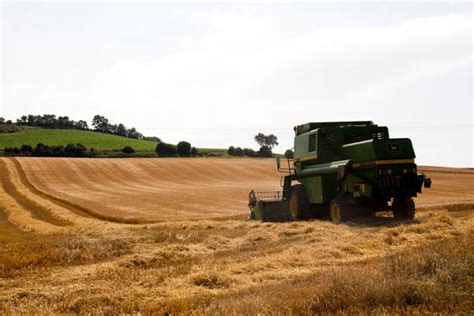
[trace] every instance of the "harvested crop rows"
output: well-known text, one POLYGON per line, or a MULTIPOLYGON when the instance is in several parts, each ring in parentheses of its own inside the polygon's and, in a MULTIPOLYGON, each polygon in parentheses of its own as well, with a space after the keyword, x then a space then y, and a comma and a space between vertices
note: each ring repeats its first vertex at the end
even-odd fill
POLYGON ((260 161, 213 159, 120 159, 113 160, 101 159, 34 159, 18 159, 17 167, 25 172, 31 184, 48 194, 71 202, 86 208, 97 214, 122 219, 140 222, 153 221, 171 221, 187 219, 203 219, 236 216, 246 213, 247 196, 249 188, 264 189, 278 189, 279 175, 273 168, 273 161, 265 160, 260 161))
MULTIPOLYGON (((399 260, 409 260, 414 269, 435 255, 451 257, 464 251, 472 251, 474 223, 474 171, 469 169, 423 168, 433 178, 433 187, 417 199, 418 211, 416 221, 400 222, 383 216, 362 222, 337 225, 324 221, 284 223, 247 222, 247 194, 250 189, 277 190, 280 176, 275 170, 274 160, 254 159, 79 159, 1 158, 0 163, 0 248, 0 312, 94 312, 223 313, 326 312, 344 308, 344 304, 331 296, 331 288, 342 282, 358 287, 357 276, 369 284, 349 297, 365 294, 365 303, 355 303, 348 311, 384 310, 390 303, 401 311, 433 310, 435 305, 429 299, 437 273, 419 276, 407 290, 384 273, 384 265, 407 265, 399 260), (380 295, 379 283, 385 283, 386 296, 380 295), (379 294, 371 293, 371 285, 379 294)), ((472 292, 472 277, 456 287, 461 293, 453 306, 450 297, 440 297, 439 310, 470 312, 473 307, 469 296, 464 300, 462 294, 472 292)), ((451 263, 449 267, 466 267, 470 262, 451 263)), ((339 295, 351 290, 338 288, 339 295)), ((449 283, 443 293, 451 294, 449 283)))

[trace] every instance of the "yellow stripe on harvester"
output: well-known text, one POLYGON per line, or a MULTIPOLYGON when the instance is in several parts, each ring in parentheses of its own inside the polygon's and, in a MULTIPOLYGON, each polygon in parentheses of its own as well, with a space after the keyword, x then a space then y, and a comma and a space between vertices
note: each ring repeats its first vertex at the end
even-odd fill
POLYGON ((368 167, 377 165, 398 164, 414 164, 414 159, 396 159, 394 160, 378 160, 363 162, 357 163, 353 163, 353 168, 368 167))
POLYGON ((295 162, 307 161, 308 160, 317 159, 317 154, 313 154, 311 155, 298 158, 295 159, 295 162))

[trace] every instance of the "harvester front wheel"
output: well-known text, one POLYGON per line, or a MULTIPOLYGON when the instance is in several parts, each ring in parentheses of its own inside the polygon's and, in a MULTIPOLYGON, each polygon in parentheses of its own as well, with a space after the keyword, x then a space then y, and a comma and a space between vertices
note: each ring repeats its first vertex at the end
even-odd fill
POLYGON ((289 201, 289 208, 291 220, 308 219, 310 216, 311 205, 308 200, 305 193, 304 186, 300 184, 292 186, 291 191, 291 195, 289 201))
POLYGON ((344 196, 334 197, 330 203, 329 212, 331 221, 336 224, 349 220, 354 216, 355 216, 356 208, 353 202, 347 197, 344 196))
POLYGON ((410 198, 410 199, 401 198, 399 199, 394 199, 393 203, 392 204, 392 211, 395 219, 400 219, 410 220, 414 219, 415 215, 415 205, 414 200, 410 198))

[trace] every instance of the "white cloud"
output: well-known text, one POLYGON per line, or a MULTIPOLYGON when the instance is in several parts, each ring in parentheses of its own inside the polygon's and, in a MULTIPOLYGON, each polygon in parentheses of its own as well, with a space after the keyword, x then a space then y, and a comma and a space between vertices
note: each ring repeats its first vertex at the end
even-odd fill
MULTIPOLYGON (((281 149, 291 147, 291 126, 303 121, 353 119, 383 117, 383 113, 377 110, 379 99, 395 97, 411 84, 443 76, 459 69, 472 68, 472 17, 470 13, 416 18, 376 27, 344 28, 315 28, 288 30, 288 17, 236 9, 214 9, 188 18, 205 31, 193 38, 183 37, 173 54, 165 54, 155 59, 117 58, 115 62, 102 68, 83 66, 88 76, 74 78, 74 74, 62 76, 57 81, 31 82, 25 79, 4 82, 6 105, 24 106, 16 111, 9 108, 9 112, 15 115, 30 111, 32 104, 47 105, 47 112, 61 113, 61 108, 83 108, 82 113, 102 113, 117 121, 125 121, 140 127, 210 129, 245 129, 235 139, 247 145, 248 129, 288 129, 281 149)), ((201 132, 189 136, 201 145, 222 146, 228 144, 229 135, 223 132, 224 136, 203 136, 201 132)), ((393 122, 400 122, 401 118, 394 115, 393 122)), ((183 138, 170 134, 171 140, 183 138)), ((405 104, 400 107, 410 108, 413 104, 405 104)))
MULTIPOLYGON (((192 114, 183 122, 197 127, 201 125, 196 119, 206 112, 222 115, 229 112, 237 118, 236 123, 257 126, 262 123, 254 119, 245 123, 243 111, 268 112, 268 106, 293 112, 292 106, 308 106, 312 104, 324 104, 345 111, 347 106, 367 103, 375 96, 390 94, 392 90, 417 81, 436 76, 470 65, 471 61, 470 43, 465 41, 470 31, 470 16, 464 15, 422 18, 379 29, 337 30, 322 30, 281 41, 273 31, 279 28, 272 26, 275 21, 237 15, 233 14, 212 18, 212 32, 203 39, 195 39, 192 47, 179 53, 160 60, 143 63, 139 62, 125 61, 103 72, 94 75, 95 79, 89 102, 97 104, 150 106, 157 105, 156 114, 165 110, 180 116, 184 108, 192 114)), ((168 120, 164 117, 160 125, 166 125, 168 120)), ((286 122, 287 117, 280 117, 281 124, 286 122)))

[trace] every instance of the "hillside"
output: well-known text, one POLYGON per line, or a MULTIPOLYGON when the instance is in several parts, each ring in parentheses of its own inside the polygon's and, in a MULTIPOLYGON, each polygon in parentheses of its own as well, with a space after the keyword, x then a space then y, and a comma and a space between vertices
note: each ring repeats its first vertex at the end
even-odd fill
POLYGON ((93 148, 97 150, 114 150, 121 149, 126 146, 130 146, 136 150, 145 151, 153 151, 156 146, 156 142, 133 139, 114 135, 95 132, 69 129, 51 129, 31 128, 20 132, 9 134, 0 134, 0 149, 7 147, 19 147, 25 144, 35 146, 39 143, 47 145, 65 145, 69 143, 80 143, 89 148, 93 148))

